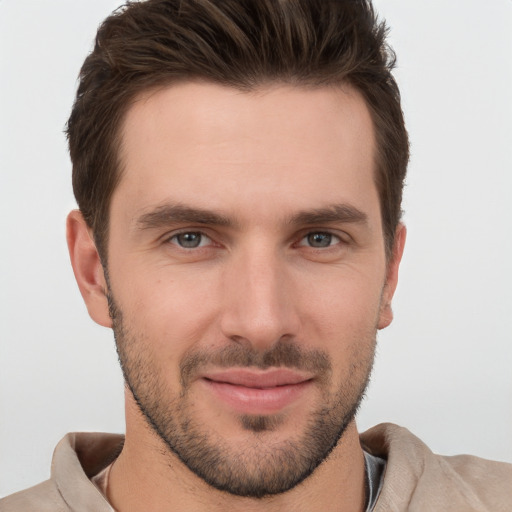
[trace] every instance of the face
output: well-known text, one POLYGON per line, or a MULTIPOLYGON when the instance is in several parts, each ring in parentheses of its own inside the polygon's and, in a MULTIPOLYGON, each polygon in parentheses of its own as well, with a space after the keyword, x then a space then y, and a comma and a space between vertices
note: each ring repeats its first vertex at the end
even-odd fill
POLYGON ((389 304, 394 288, 386 262, 378 196, 374 180, 374 137, 371 119, 363 99, 351 88, 307 90, 282 86, 248 93, 210 84, 185 84, 162 89, 142 97, 129 110, 123 129, 123 176, 112 198, 109 236, 108 283, 111 316, 125 379, 149 425, 167 445, 170 457, 177 457, 213 487, 239 495, 260 496, 284 492, 303 480, 326 458, 352 420, 370 375, 377 329, 389 324, 389 304))

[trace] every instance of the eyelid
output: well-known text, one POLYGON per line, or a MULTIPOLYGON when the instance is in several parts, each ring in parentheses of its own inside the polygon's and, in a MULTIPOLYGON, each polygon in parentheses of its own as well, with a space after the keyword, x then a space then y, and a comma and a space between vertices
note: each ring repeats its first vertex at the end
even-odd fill
POLYGON ((188 251, 201 249, 205 248, 214 244, 214 240, 202 229, 188 228, 182 228, 168 233, 162 237, 163 243, 170 243, 175 246, 182 250, 188 251), (198 247, 188 248, 182 246, 172 240, 181 235, 185 234, 190 233, 199 234, 202 238, 201 243, 198 247), (208 240, 209 243, 203 245, 203 238, 208 240))
POLYGON ((323 250, 337 246, 339 244, 348 244, 351 242, 352 238, 348 233, 339 231, 339 230, 327 228, 309 228, 300 232, 298 236, 298 240, 294 245, 309 247, 313 249, 323 249, 323 250), (318 248, 309 246, 301 243, 304 240, 311 234, 327 234, 338 240, 338 242, 324 248, 318 248))
POLYGON ((306 234, 299 240, 298 245, 302 247, 306 247, 314 249, 319 249, 323 250, 331 248, 337 245, 342 242, 341 238, 335 234, 327 231, 311 231, 306 234), (308 239, 310 235, 318 235, 316 234, 328 235, 331 237, 330 244, 324 247, 314 247, 308 243, 308 239))
MULTIPOLYGON (((294 237, 296 242, 292 244, 296 246, 309 247, 313 249, 325 250, 336 246, 339 244, 350 244, 352 237, 346 232, 330 228, 309 228, 302 230, 294 237), (328 234, 339 241, 338 242, 324 248, 318 247, 312 247, 302 243, 310 234, 328 234)), ((189 226, 184 228, 178 228, 167 233, 161 237, 162 243, 171 243, 177 247, 184 250, 198 249, 205 248, 209 246, 220 245, 212 235, 207 232, 210 231, 202 226, 200 227, 189 226), (173 238, 186 233, 196 233, 209 240, 209 243, 205 245, 201 245, 196 248, 192 248, 188 249, 179 245, 178 243, 173 242, 173 238)))

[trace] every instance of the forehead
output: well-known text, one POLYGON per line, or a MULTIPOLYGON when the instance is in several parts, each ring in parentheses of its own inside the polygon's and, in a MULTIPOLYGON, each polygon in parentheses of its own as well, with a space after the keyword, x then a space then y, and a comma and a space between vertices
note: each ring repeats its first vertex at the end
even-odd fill
POLYGON ((373 124, 367 106, 358 92, 349 87, 308 89, 283 85, 263 88, 249 92, 207 83, 183 83, 142 94, 127 112, 122 129, 122 177, 112 200, 127 202, 134 208, 144 209, 165 201, 179 202, 219 210, 252 206, 253 216, 257 211, 265 212, 261 205, 278 203, 283 212, 287 210, 314 208, 341 202, 378 202, 374 178, 374 162, 375 148, 373 124))

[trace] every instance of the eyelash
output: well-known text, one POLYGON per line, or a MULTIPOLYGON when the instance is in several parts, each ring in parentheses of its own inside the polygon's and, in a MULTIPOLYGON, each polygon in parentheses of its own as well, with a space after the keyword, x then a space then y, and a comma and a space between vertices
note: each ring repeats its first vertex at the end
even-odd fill
POLYGON ((212 241, 211 237, 200 231, 194 231, 188 230, 173 234, 173 235, 167 238, 167 242, 173 243, 178 246, 182 249, 187 250, 191 250, 205 247, 202 244, 204 239, 212 241), (177 242, 173 242, 173 240, 177 240, 179 236, 190 235, 199 236, 199 245, 195 247, 186 247, 177 242))
MULTIPOLYGON (((340 236, 329 231, 317 230, 319 231, 308 231, 293 245, 301 247, 307 247, 318 250, 325 250, 333 247, 339 244, 345 243, 340 236), (319 236, 319 235, 328 237, 329 244, 325 246, 316 247, 302 243, 302 242, 310 237, 319 236), (336 243, 332 244, 333 239, 337 240, 336 243)), ((207 245, 203 243, 205 238, 208 241, 213 242, 212 238, 203 232, 199 231, 188 230, 176 233, 166 239, 167 242, 172 243, 184 250, 191 250, 200 249, 206 247, 207 245), (192 247, 186 247, 177 241, 177 238, 184 235, 190 235, 199 236, 199 245, 192 247)))
MULTIPOLYGON (((335 244, 331 244, 331 243, 326 246, 315 247, 311 245, 306 246, 315 249, 327 249, 344 242, 343 241, 340 236, 328 231, 311 231, 300 238, 298 245, 303 247, 302 241, 311 237, 318 236, 324 236, 328 237, 330 242, 334 239, 338 240, 335 244)), ((311 244, 311 240, 307 240, 310 242, 311 244)))

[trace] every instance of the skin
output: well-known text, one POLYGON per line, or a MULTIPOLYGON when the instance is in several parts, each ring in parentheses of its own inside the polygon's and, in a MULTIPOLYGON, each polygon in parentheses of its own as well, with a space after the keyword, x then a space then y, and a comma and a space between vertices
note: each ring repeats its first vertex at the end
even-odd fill
MULTIPOLYGON (((249 467, 257 467, 257 457, 268 457, 291 439, 299 442, 319 404, 337 396, 342 386, 357 395, 370 370, 377 330, 388 326, 392 319, 391 300, 396 287, 406 228, 398 225, 392 258, 386 260, 378 194, 374 181, 374 132, 370 115, 362 97, 350 87, 307 89, 285 86, 268 87, 249 93, 211 84, 184 83, 143 94, 129 110, 123 126, 123 176, 113 195, 110 212, 108 263, 110 292, 123 318, 125 356, 133 362, 137 357, 161 386, 160 402, 174 404, 183 390, 179 365, 190 353, 210 353, 236 346, 257 355, 269 352, 284 340, 306 351, 324 353, 331 365, 325 379, 313 370, 310 383, 297 399, 268 415, 280 418, 275 428, 259 433, 243 427, 240 414, 220 399, 196 376, 188 385, 186 402, 189 417, 230 454, 245 454, 249 467), (223 216, 222 224, 207 216, 203 219, 154 214, 178 204, 223 216), (183 232, 203 233, 199 248, 179 247, 183 232), (329 241, 326 247, 313 247, 311 233, 329 241)), ((364 463, 355 422, 352 418, 342 437, 325 461, 304 481, 289 491, 260 499, 237 496, 214 489, 186 467, 149 426, 128 388, 126 391, 126 443, 110 474, 109 499, 116 510, 176 510, 364 510, 364 463)), ((100 324, 112 328, 106 293, 108 287, 90 231, 77 210, 68 217, 68 242, 75 275, 91 317, 100 324)))

